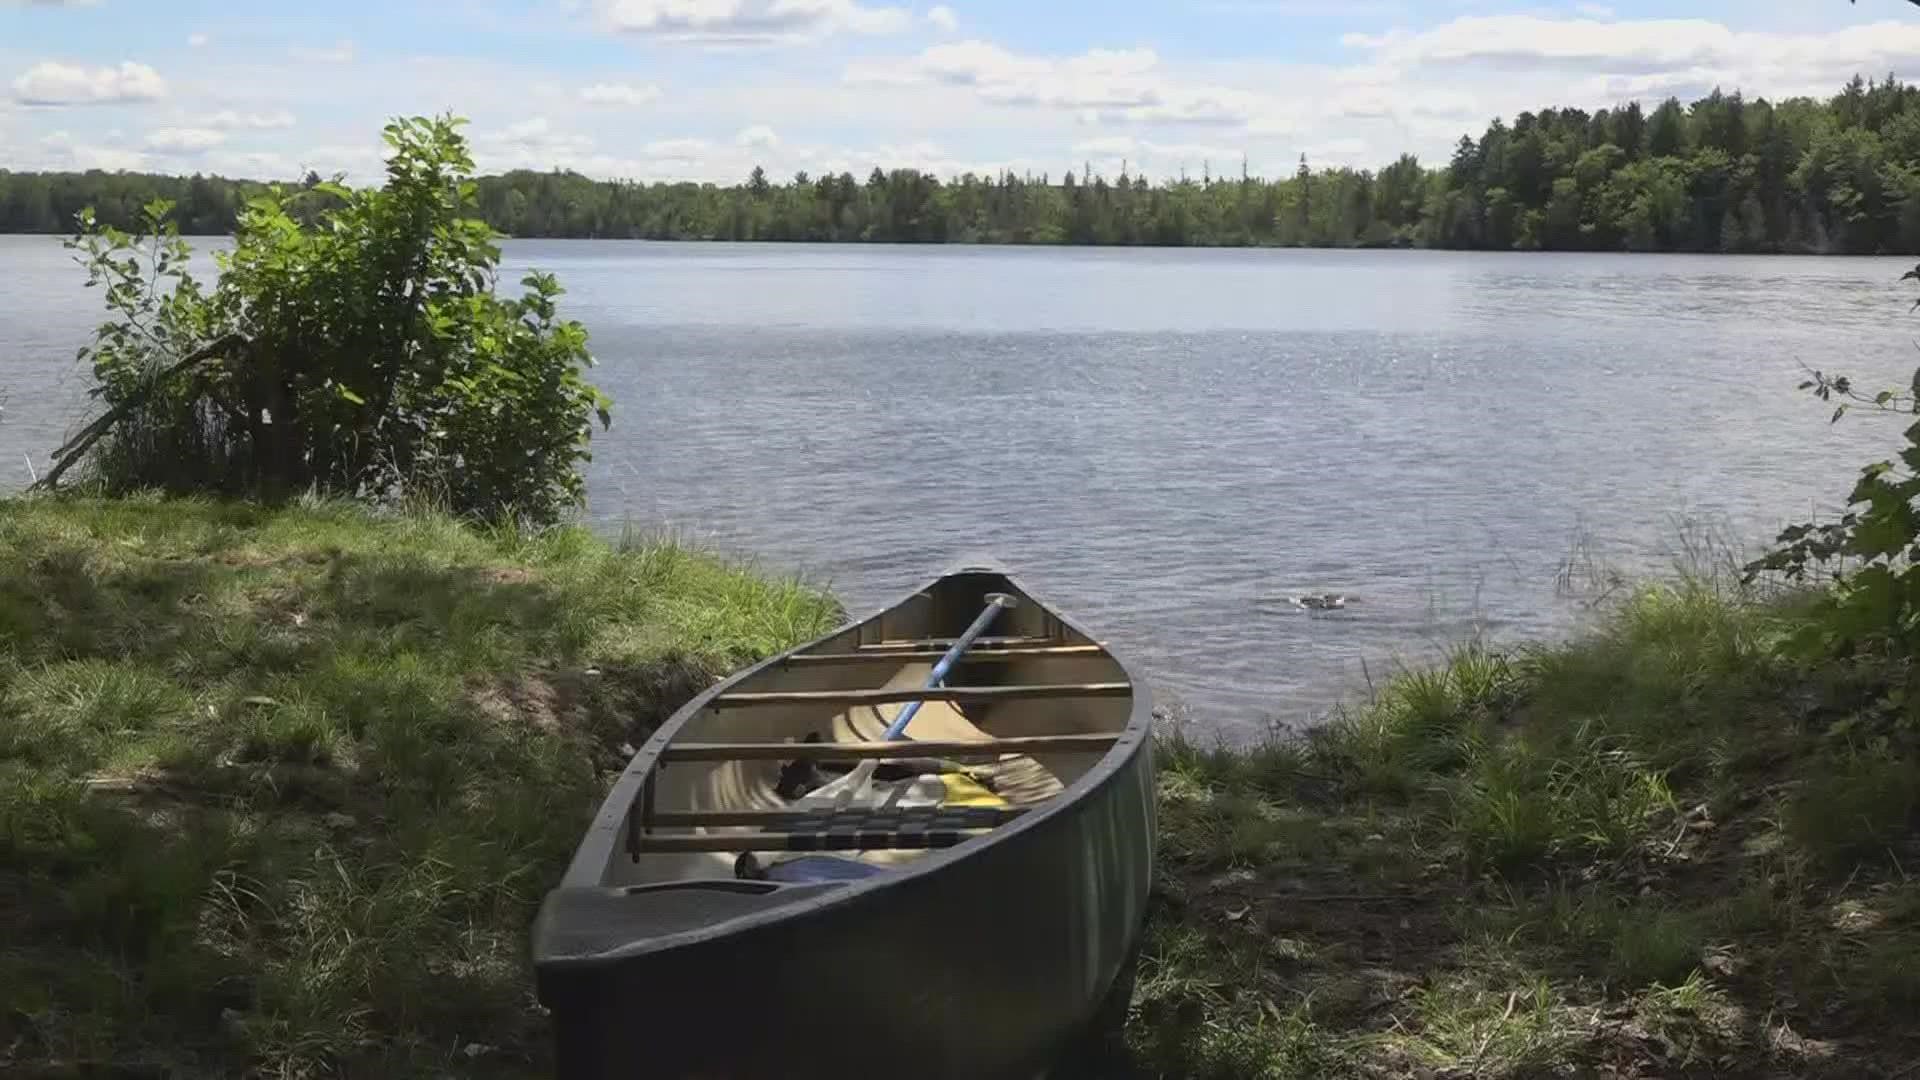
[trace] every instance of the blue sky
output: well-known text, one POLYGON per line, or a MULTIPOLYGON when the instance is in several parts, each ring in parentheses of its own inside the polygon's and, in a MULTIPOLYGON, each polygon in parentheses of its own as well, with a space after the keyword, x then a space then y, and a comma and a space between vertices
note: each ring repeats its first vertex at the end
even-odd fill
POLYGON ((310 168, 364 180, 378 174, 380 124, 392 114, 451 111, 466 117, 482 169, 570 167, 601 177, 733 180, 760 163, 778 175, 911 164, 945 174, 1006 168, 1055 174, 1082 163, 1165 176, 1184 170, 1290 172, 1302 152, 1316 163, 1376 166, 1407 150, 1434 159, 1493 117, 1552 103, 1597 108, 1633 98, 1696 97, 1715 86, 1771 96, 1830 93, 1853 72, 1920 77, 1920 10, 1901 0, 1657 3, 1346 0, 947 0, 328 0, 318 3, 115 0, 0 0, 0 168, 128 168, 285 178, 310 168))

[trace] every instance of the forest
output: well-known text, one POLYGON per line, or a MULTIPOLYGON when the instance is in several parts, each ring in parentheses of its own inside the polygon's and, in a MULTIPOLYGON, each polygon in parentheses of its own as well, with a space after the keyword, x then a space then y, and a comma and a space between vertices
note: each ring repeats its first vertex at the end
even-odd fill
MULTIPOLYGON (((863 179, 848 173, 773 179, 758 167, 739 185, 596 180, 571 172, 518 171, 479 179, 478 206, 489 225, 513 237, 1203 246, 1422 247, 1457 249, 1920 254, 1920 89, 1888 76, 1884 82, 1855 78, 1828 101, 1796 98, 1776 102, 1717 91, 1686 106, 1672 97, 1648 111, 1636 102, 1613 110, 1546 109, 1492 122, 1478 138, 1463 134, 1446 164, 1433 166, 1407 154, 1378 170, 1314 167, 1303 157, 1295 174, 1277 179, 1203 171, 1199 177, 1102 176, 1083 166, 1059 174, 938 177, 918 170, 875 168, 863 179)), ((0 173, 0 232, 65 233, 87 206, 106 224, 130 225, 154 196, 173 201, 184 233, 227 234, 247 199, 266 189, 262 182, 120 173, 0 173)))

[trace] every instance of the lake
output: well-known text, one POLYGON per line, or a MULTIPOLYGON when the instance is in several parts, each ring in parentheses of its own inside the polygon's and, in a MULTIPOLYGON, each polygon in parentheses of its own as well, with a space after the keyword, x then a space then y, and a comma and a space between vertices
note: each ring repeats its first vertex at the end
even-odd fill
MULTIPOLYGON (((1904 385, 1919 358, 1903 259, 1275 251, 856 247, 521 240, 506 245, 508 264, 558 272, 566 312, 591 328, 600 384, 617 399, 615 428, 596 438, 589 515, 603 529, 660 528, 830 584, 856 612, 874 608, 968 554, 991 553, 1146 669, 1160 702, 1186 705, 1197 728, 1244 740, 1274 725, 1307 725, 1393 668, 1478 635, 1502 642, 1567 634, 1580 624, 1594 567, 1643 576, 1668 572, 1689 541, 1709 532, 1756 552, 1782 523, 1831 508, 1860 464, 1893 448, 1901 424, 1861 417, 1830 427, 1821 405, 1794 390, 1804 364, 1904 385), (1331 590, 1356 598, 1345 612, 1310 616, 1283 598, 1331 590)), ((16 487, 86 412, 74 352, 99 318, 99 300, 53 238, 0 237, 0 481, 16 487)))

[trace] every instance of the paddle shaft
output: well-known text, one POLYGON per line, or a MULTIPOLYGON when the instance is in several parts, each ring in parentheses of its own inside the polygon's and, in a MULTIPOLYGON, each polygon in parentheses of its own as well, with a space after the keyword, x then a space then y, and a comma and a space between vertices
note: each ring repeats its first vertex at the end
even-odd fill
MULTIPOLYGON (((934 667, 924 685, 924 689, 933 689, 942 683, 954 665, 975 639, 985 631, 1001 611, 1011 605, 1011 598, 1003 594, 995 594, 989 597, 987 605, 968 628, 952 645, 934 667)), ((923 700, 915 700, 906 704, 883 733, 884 741, 897 741, 905 738, 906 729, 922 705, 923 700)))

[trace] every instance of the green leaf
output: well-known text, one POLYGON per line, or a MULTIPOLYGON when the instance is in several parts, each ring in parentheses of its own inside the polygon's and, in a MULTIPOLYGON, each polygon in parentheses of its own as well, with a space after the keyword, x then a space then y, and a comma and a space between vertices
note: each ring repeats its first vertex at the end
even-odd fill
POLYGON ((338 397, 354 405, 365 405, 365 398, 343 385, 335 384, 334 388, 338 397))

